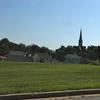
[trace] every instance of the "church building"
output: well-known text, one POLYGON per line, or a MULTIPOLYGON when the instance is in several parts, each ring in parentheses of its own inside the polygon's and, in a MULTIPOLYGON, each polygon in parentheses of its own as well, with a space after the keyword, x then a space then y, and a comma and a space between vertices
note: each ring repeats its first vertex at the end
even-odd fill
POLYGON ((79 49, 81 52, 83 45, 82 34, 82 28, 80 31, 79 44, 78 42, 79 49))
POLYGON ((80 30, 80 36, 79 36, 78 46, 77 46, 79 50, 79 55, 76 54, 67 54, 67 55, 65 55, 65 61, 64 61, 65 63, 71 63, 71 64, 75 64, 76 63, 76 64, 82 63, 83 61, 82 61, 82 52, 83 52, 83 48, 85 47, 83 46, 83 40, 82 40, 82 29, 80 30), (79 56, 80 55, 80 56, 79 56))

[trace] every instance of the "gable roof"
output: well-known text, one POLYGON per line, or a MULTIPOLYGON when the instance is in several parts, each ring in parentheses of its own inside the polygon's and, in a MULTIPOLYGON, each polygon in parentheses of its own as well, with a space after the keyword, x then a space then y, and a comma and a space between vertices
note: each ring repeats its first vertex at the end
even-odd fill
POLYGON ((11 55, 24 56, 26 53, 22 51, 10 51, 9 54, 11 55))

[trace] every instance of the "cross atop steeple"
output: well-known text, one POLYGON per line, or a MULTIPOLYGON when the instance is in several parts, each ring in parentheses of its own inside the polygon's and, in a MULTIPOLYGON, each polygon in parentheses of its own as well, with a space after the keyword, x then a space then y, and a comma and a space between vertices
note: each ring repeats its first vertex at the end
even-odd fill
POLYGON ((80 35, 78 45, 79 45, 79 49, 82 50, 83 43, 82 36, 82 28, 80 31, 80 35))

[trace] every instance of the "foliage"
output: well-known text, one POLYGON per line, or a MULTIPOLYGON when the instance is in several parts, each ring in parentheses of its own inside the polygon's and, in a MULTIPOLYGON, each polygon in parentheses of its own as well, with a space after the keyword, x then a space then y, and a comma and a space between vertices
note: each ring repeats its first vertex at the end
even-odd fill
POLYGON ((88 59, 94 61, 98 59, 99 59, 99 63, 100 61, 100 46, 92 46, 92 45, 87 47, 87 48, 84 46, 83 45, 81 52, 78 46, 66 46, 68 47, 62 46, 54 51, 49 49, 50 48, 44 47, 39 47, 39 46, 35 44, 26 46, 26 45, 21 43, 19 44, 11 42, 6 38, 3 39, 1 39, 0 42, 0 55, 7 55, 5 54, 10 53, 8 52, 12 50, 17 51, 22 51, 26 52, 27 55, 31 55, 29 54, 34 55, 36 53, 46 53, 52 56, 52 58, 56 59, 61 62, 63 62, 65 59, 65 55, 68 54, 75 54, 80 56, 84 58, 84 59, 88 59))

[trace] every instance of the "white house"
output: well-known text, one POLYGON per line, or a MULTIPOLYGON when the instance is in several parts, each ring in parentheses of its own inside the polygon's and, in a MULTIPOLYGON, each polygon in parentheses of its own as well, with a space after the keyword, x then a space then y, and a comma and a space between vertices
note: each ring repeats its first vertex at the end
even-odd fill
POLYGON ((77 64, 82 62, 82 57, 79 56, 75 54, 68 54, 66 55, 65 56, 65 61, 63 62, 68 63, 73 63, 71 64, 76 63, 77 64))
POLYGON ((51 62, 52 60, 52 56, 47 53, 35 53, 33 57, 35 63, 36 62, 51 62))

